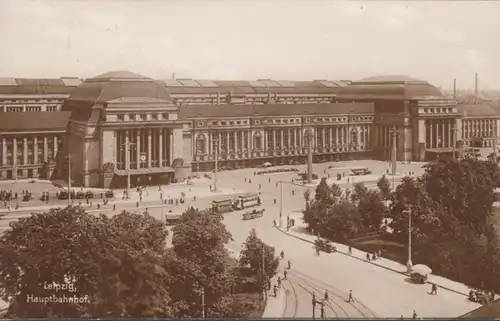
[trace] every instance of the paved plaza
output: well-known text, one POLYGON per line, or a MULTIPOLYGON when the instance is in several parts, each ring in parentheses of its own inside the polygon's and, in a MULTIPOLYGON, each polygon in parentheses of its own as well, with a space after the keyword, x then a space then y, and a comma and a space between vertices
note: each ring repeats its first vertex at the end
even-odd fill
MULTIPOLYGON (((311 303, 312 293, 321 297, 326 289, 330 292, 330 299, 325 304, 325 317, 411 317, 414 309, 420 317, 457 317, 479 306, 468 301, 461 291, 465 291, 465 286, 446 280, 438 280, 452 289, 456 287, 459 291, 440 290, 438 295, 429 295, 430 286, 412 284, 406 281, 407 277, 396 271, 402 267, 394 262, 388 261, 383 263, 394 269, 389 269, 366 262, 357 257, 364 257, 362 252, 349 256, 338 253, 329 255, 323 254, 317 257, 309 236, 296 229, 287 234, 273 226, 273 220, 278 220, 281 208, 283 221, 288 216, 296 217, 299 228, 301 223, 301 210, 304 204, 304 190, 309 189, 313 192, 315 186, 304 186, 292 183, 292 179, 297 179, 296 173, 282 173, 274 175, 255 175, 256 169, 233 170, 218 173, 219 193, 210 192, 211 180, 194 180, 193 185, 163 187, 163 192, 173 196, 185 194, 187 202, 176 206, 161 206, 157 188, 150 187, 141 204, 142 210, 147 206, 150 214, 160 219, 170 213, 179 213, 191 205, 201 208, 213 198, 247 192, 261 193, 262 203, 266 210, 264 217, 247 221, 242 221, 242 214, 246 211, 237 211, 225 214, 224 222, 232 234, 234 240, 228 246, 233 255, 240 251, 242 245, 252 228, 256 229, 259 237, 276 248, 277 252, 284 250, 286 258, 291 260, 292 267, 278 297, 270 300, 267 316, 283 317, 311 317, 312 311, 311 303), (355 302, 346 302, 350 288, 353 291, 355 302), (286 182, 281 188, 280 181, 286 182), (191 200, 196 195, 197 201, 191 200)), ((367 167, 373 171, 373 175, 354 177, 355 182, 365 181, 369 187, 376 188, 376 182, 387 170, 388 164, 384 162, 368 161, 353 161, 318 164, 314 164, 314 170, 320 177, 328 175, 335 176, 334 171, 345 171, 347 176, 350 167, 367 167), (334 169, 327 168, 335 165, 334 169)), ((398 164, 398 173, 403 174, 413 171, 417 176, 423 172, 422 163, 398 164)), ((133 195, 130 201, 116 200, 118 209, 134 209, 137 195, 133 195)), ((16 218, 14 213, 9 213, 6 220, 1 220, 0 224, 5 230, 6 224, 16 218)), ((352 183, 345 178, 338 182, 342 188, 352 187, 352 183)), ((98 211, 93 207, 91 211, 113 213, 109 205, 98 211)), ((305 171, 305 165, 294 166, 301 171, 305 171)), ((315 316, 319 317, 321 312, 318 305, 315 316)), ((279 274, 283 274, 283 264, 281 264, 279 274)), ((403 175, 398 175, 397 183, 403 175)))

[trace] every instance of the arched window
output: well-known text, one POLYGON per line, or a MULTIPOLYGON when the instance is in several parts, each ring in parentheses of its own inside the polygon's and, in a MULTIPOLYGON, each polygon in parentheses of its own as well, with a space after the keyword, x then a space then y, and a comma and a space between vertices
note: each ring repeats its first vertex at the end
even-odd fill
POLYGON ((261 132, 256 132, 253 137, 253 148, 256 149, 262 149, 262 137, 260 133, 261 132))
POLYGON ((199 154, 205 154, 206 152, 206 139, 204 135, 203 134, 199 134, 196 139, 196 153, 199 154))

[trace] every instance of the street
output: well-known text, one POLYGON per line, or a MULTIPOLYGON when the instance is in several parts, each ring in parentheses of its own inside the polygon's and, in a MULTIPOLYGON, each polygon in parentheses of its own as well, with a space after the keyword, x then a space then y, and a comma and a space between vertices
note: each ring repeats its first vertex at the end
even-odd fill
MULTIPOLYGON (((291 260, 292 267, 288 274, 288 278, 283 284, 283 290, 287 294, 283 317, 312 317, 312 296, 314 292, 317 299, 322 299, 326 289, 329 293, 329 300, 324 303, 325 317, 411 317, 414 309, 420 317, 456 317, 476 308, 477 304, 468 302, 465 296, 452 292, 443 290, 437 295, 429 295, 429 286, 412 284, 406 281, 405 276, 344 255, 322 253, 317 257, 312 244, 300 240, 284 233, 274 227, 273 220, 279 221, 280 208, 283 214, 282 219, 286 222, 286 215, 299 216, 304 203, 304 190, 309 189, 314 193, 314 187, 305 187, 291 183, 292 179, 297 177, 294 172, 271 175, 254 175, 255 169, 246 169, 218 173, 219 186, 230 194, 244 191, 261 193, 262 207, 266 209, 263 217, 246 221, 242 221, 242 214, 247 210, 231 212, 224 215, 224 223, 232 234, 233 240, 228 246, 231 251, 239 252, 251 229, 256 228, 258 236, 265 242, 275 247, 277 254, 283 250, 285 254, 285 260, 291 260), (355 302, 347 302, 349 290, 352 290, 355 302), (286 181, 281 188, 280 181, 286 181), (281 190, 284 198, 280 199, 281 190)), ((142 211, 147 206, 149 214, 160 219, 168 212, 166 208, 162 210, 158 202, 147 199, 141 205, 142 211)), ((177 213, 192 205, 201 208, 209 203, 206 198, 198 197, 196 202, 187 201, 182 207, 170 206, 170 210, 177 213)), ((387 164, 382 162, 364 161, 375 163, 370 167, 379 178, 385 171, 387 164)), ((325 170, 331 163, 315 164, 314 170, 320 177, 325 175, 325 170)), ((0 228, 5 228, 16 214, 12 213, 0 221, 0 228)), ((122 209, 135 209, 135 203, 117 204, 117 212, 122 209)), ((406 171, 413 171, 419 174, 422 164, 414 164, 412 170, 411 165, 406 165, 406 171)), ((342 180, 340 186, 344 188, 352 188, 352 182, 348 184, 342 180)), ((376 181, 371 180, 365 184, 371 188, 376 188, 376 181)), ((319 318, 321 313, 319 304, 314 313, 319 318)), ((200 185, 210 184, 210 180, 195 186, 204 190, 200 185)), ((363 181, 363 176, 355 176, 356 182, 363 181)), ((109 204, 105 209, 98 210, 111 213, 109 204)), ((340 167, 344 164, 332 163, 340 167)), ((283 277, 283 268, 279 272, 283 277)))

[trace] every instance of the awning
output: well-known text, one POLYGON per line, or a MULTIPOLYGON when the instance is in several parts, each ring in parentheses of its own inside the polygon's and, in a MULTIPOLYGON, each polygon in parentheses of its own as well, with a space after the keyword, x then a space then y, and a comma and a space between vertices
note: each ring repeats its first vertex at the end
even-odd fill
MULTIPOLYGON (((130 175, 143 175, 154 174, 165 173, 174 172, 175 170, 171 167, 163 167, 161 168, 148 168, 134 169, 130 169, 130 175)), ((119 170, 115 169, 115 174, 121 176, 128 175, 128 171, 126 170, 119 170)))
POLYGON ((436 153, 447 153, 458 152, 458 148, 447 147, 443 147, 441 148, 432 148, 426 149, 427 152, 436 153))

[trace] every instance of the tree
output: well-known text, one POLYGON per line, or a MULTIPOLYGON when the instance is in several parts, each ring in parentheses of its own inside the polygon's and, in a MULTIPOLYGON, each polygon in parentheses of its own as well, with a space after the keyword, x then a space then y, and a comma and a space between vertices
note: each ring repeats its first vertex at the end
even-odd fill
POLYGON ((410 209, 412 217, 412 235, 416 243, 429 241, 429 237, 440 227, 440 221, 438 213, 442 212, 440 207, 427 195, 422 180, 417 180, 411 177, 404 177, 401 184, 399 185, 391 196, 391 203, 389 209, 389 215, 392 219, 390 226, 393 230, 393 235, 402 238, 406 240, 408 233, 409 221, 408 214, 410 209))
POLYGON ((494 190, 500 186, 500 170, 495 162, 480 160, 473 157, 466 157, 460 160, 446 159, 441 159, 431 164, 427 165, 423 179, 425 183, 427 193, 434 201, 439 203, 464 224, 469 225, 480 235, 485 232, 488 225, 488 220, 491 215, 493 202, 495 201, 494 190))
POLYGON ((206 315, 212 317, 221 317, 226 308, 224 299, 229 293, 232 286, 232 280, 227 263, 229 256, 225 246, 231 239, 231 235, 222 222, 223 216, 219 214, 202 212, 190 207, 182 216, 180 221, 173 229, 173 237, 172 242, 176 260, 171 266, 177 276, 173 281, 171 291, 173 303, 178 317, 201 316, 201 291, 204 290, 205 295, 206 315))
POLYGON ((387 208, 383 200, 381 193, 375 190, 367 190, 365 195, 359 199, 358 208, 361 218, 363 225, 366 229, 377 231, 381 224, 382 220, 387 214, 387 208))
POLYGON ((353 191, 351 195, 351 199, 353 203, 357 203, 362 199, 367 196, 368 192, 368 189, 363 182, 359 182, 355 184, 354 187, 353 191))
POLYGON ((347 242, 348 240, 357 236, 364 231, 362 219, 358 209, 354 204, 344 201, 329 208, 326 214, 326 224, 318 227, 318 231, 322 237, 328 238, 338 242, 347 242))
POLYGON ((162 267, 165 256, 165 234, 164 225, 153 218, 125 212, 111 219, 103 215, 99 216, 90 215, 80 207, 67 207, 33 215, 12 223, 12 229, 5 232, 0 238, 0 279, 2 299, 10 303, 7 314, 11 317, 77 317, 87 314, 95 317, 116 316, 135 317, 170 316, 168 289, 168 275, 162 267), (89 302, 67 304, 47 303, 33 304, 28 297, 87 297, 89 302), (49 289, 46 284, 71 284, 72 291, 57 291, 49 289))
POLYGON ((260 273, 262 273, 262 266, 265 266, 265 275, 268 280, 276 274, 279 263, 279 258, 275 256, 275 248, 266 244, 258 237, 255 229, 252 229, 243 246, 240 256, 239 262, 241 266, 249 266, 256 276, 260 273))
POLYGON ((385 175, 384 175, 378 180, 377 185, 382 194, 382 196, 385 200, 386 199, 388 198, 390 194, 391 186, 389 181, 385 175))

